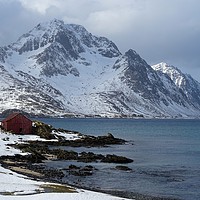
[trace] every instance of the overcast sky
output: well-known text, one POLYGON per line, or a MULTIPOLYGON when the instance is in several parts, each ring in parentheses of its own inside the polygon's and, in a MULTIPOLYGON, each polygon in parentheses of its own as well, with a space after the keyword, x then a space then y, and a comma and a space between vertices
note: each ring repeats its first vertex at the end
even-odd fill
POLYGON ((27 32, 39 23, 56 18, 62 20, 66 23, 74 23, 83 25, 88 31, 96 35, 108 37, 116 44, 122 53, 131 48, 137 51, 150 65, 162 62, 166 62, 177 67, 186 73, 189 73, 200 82, 200 0, 0 0, 0 46, 6 45, 17 40, 18 37, 27 32))

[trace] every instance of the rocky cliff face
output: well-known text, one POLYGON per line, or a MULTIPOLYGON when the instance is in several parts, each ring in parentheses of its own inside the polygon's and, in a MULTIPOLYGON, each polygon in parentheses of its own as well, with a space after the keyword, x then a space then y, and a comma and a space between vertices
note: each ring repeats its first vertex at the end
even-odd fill
POLYGON ((152 117, 198 117, 200 113, 200 84, 190 76, 184 74, 174 67, 162 63, 151 67, 134 50, 130 49, 123 55, 114 43, 107 38, 94 36, 83 27, 79 25, 71 24, 64 24, 64 22, 59 20, 53 20, 49 22, 39 24, 30 31, 19 38, 16 42, 5 47, 0 47, 0 69, 1 73, 0 82, 0 102, 1 100, 0 112, 9 109, 20 109, 30 113, 54 116, 64 115, 67 113, 72 113, 86 115, 93 115, 113 117, 118 116, 133 116, 142 115, 152 117))

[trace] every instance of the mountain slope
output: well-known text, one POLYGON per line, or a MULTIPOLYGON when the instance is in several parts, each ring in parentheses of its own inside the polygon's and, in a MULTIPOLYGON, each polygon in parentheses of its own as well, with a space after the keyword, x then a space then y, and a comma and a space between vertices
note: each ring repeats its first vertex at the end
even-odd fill
POLYGON ((163 73, 169 77, 179 89, 180 93, 182 93, 186 100, 191 104, 197 109, 199 109, 200 107, 200 83, 193 79, 190 75, 182 73, 179 69, 171 65, 169 65, 165 63, 162 63, 152 66, 153 69, 162 73, 163 73))
POLYGON ((5 110, 14 108, 21 109, 29 113, 42 114, 52 116, 61 116, 67 113, 72 113, 84 115, 94 115, 111 117, 144 115, 150 117, 198 117, 200 113, 199 83, 193 79, 189 75, 185 75, 175 68, 171 71, 169 66, 159 65, 150 67, 134 50, 130 49, 123 55, 113 42, 104 37, 98 37, 91 34, 83 26, 72 24, 66 24, 62 21, 56 19, 49 22, 39 24, 30 31, 19 38, 16 42, 5 47, 0 47, 0 68, 2 76, 0 79, 0 98, 2 102, 0 108, 0 112, 5 110))
MULTIPOLYGON (((61 95, 61 94, 49 85, 44 84, 40 86, 41 82, 37 85, 37 79, 29 75, 25 74, 26 79, 28 79, 27 83, 23 81, 15 78, 10 74, 6 71, 4 67, 0 65, 0 75, 1 73, 0 82, 0 91, 1 91, 0 95, 1 109, 2 111, 10 108, 14 108, 23 110, 27 110, 31 113, 38 114, 47 113, 45 114, 59 113, 64 110, 63 105, 61 101, 57 101, 52 97, 56 95, 61 95), (50 92, 46 93, 41 91, 46 89, 51 90, 52 95, 48 95, 50 94, 50 92)), ((24 75, 21 71, 20 75, 24 77, 24 75)))
POLYGON ((154 116, 178 116, 176 117, 198 115, 199 111, 196 110, 196 109, 186 97, 184 93, 178 88, 170 78, 163 73, 159 73, 151 68, 135 51, 129 50, 122 56, 116 61, 113 67, 118 73, 116 78, 111 82, 107 85, 113 85, 112 91, 118 91, 118 94, 112 95, 112 99, 117 99, 118 107, 123 109, 122 113, 126 113, 128 115, 131 113, 139 114, 154 116))

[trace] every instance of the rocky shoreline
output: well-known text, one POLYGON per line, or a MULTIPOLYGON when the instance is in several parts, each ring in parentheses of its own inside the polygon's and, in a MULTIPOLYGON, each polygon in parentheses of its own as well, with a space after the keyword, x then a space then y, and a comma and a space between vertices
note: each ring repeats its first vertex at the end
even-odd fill
MULTIPOLYGON (((106 136, 100 136, 96 137, 92 136, 85 136, 80 139, 69 141, 63 139, 56 141, 28 141, 24 143, 13 144, 9 146, 20 149, 24 153, 29 153, 25 155, 18 154, 14 156, 1 156, 0 161, 3 166, 10 169, 21 173, 26 175, 33 176, 33 178, 41 178, 49 181, 62 179, 64 177, 64 173, 60 170, 50 169, 46 166, 42 164, 47 161, 58 161, 62 160, 69 161, 74 161, 84 163, 100 162, 105 163, 110 163, 121 164, 115 167, 119 170, 132 170, 122 164, 130 163, 134 160, 125 157, 112 154, 108 154, 104 155, 100 154, 96 154, 92 152, 86 152, 84 151, 79 153, 73 150, 69 151, 59 148, 60 146, 81 147, 107 147, 107 145, 112 145, 116 144, 121 145, 125 143, 125 140, 115 138, 111 133, 106 136), (33 174, 27 172, 29 171, 33 171, 33 174)), ((83 167, 79 167, 75 165, 70 165, 65 170, 72 174, 76 176, 85 176, 92 175, 94 171, 99 169, 94 168, 92 165, 89 164, 83 167)))
MULTIPOLYGON (((10 156, 0 157, 0 162, 3 167, 11 170, 17 173, 25 175, 34 180, 46 181, 49 182, 62 184, 66 184, 72 187, 79 187, 78 183, 70 184, 69 183, 62 180, 63 176, 64 178, 64 174, 61 169, 47 168, 43 165, 39 164, 33 165, 29 163, 25 164, 25 159, 24 162, 20 162, 22 158, 21 156, 13 157, 10 156)), ((81 189, 91 190, 92 191, 105 193, 124 198, 139 200, 179 200, 177 199, 159 197, 156 197, 145 195, 140 194, 132 192, 123 191, 115 190, 104 190, 100 188, 92 188, 85 186, 81 186, 81 189)), ((74 165, 70 165, 68 169, 65 169, 70 171, 68 172, 75 176, 85 176, 92 175, 91 171, 95 170, 99 170, 89 165, 81 168, 74 165)))
MULTIPOLYGON (((77 132, 70 131, 61 129, 55 129, 48 125, 44 124, 40 122, 36 122, 34 128, 35 134, 46 139, 43 141, 28 141, 20 143, 9 145, 11 146, 20 149, 25 155, 18 154, 14 156, 0 156, 0 162, 3 167, 11 170, 18 173, 25 175, 35 180, 39 180, 51 182, 62 183, 77 187, 79 186, 78 183, 70 184, 63 181, 63 177, 65 177, 64 171, 71 175, 76 176, 92 176, 98 169, 91 164, 95 162, 110 163, 115 163, 115 170, 130 171, 133 170, 125 165, 134 161, 130 158, 120 156, 113 154, 108 154, 104 155, 100 154, 96 154, 92 152, 76 152, 75 150, 71 151, 64 150, 58 147, 64 146, 73 147, 76 149, 76 147, 105 147, 112 145, 123 145, 127 142, 121 138, 116 138, 110 133, 105 136, 93 136, 83 135, 77 132), (64 160, 68 162, 69 164, 65 169, 58 169, 46 166, 44 162, 51 161, 59 161, 64 160), (64 136, 60 135, 52 134, 57 132, 67 134, 77 134, 80 138, 73 140, 66 140, 64 136), (74 164, 70 164, 73 160, 80 163, 85 163, 85 166, 78 166, 74 164)), ((152 197, 133 193, 124 191, 109 191, 100 189, 83 187, 81 188, 110 194, 121 197, 139 200, 169 200, 169 198, 152 197)))

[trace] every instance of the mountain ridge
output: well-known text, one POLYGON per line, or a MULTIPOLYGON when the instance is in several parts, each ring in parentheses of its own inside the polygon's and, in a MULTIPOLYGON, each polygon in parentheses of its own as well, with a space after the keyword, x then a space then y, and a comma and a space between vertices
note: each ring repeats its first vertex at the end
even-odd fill
POLYGON ((66 24, 60 20, 55 19, 48 22, 39 24, 27 33, 22 35, 16 42, 4 47, 0 47, 0 67, 2 75, 0 79, 0 102, 1 100, 0 113, 7 109, 20 109, 26 112, 38 115, 57 116, 64 116, 69 114, 83 116, 120 117, 126 116, 129 117, 138 116, 151 117, 199 117, 200 113, 200 84, 190 76, 182 73, 178 68, 162 63, 157 65, 151 66, 134 50, 130 49, 123 54, 119 51, 118 47, 110 40, 104 37, 98 37, 89 33, 82 25, 66 24))

